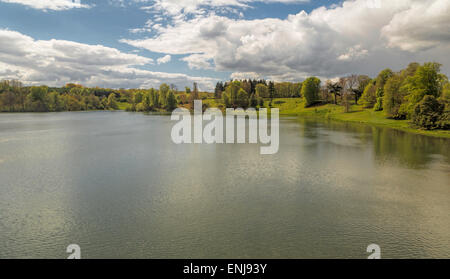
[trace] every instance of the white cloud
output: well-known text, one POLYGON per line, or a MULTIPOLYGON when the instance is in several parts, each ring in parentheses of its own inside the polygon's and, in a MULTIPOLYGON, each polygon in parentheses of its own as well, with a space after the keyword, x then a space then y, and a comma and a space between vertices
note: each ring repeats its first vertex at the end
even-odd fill
POLYGON ((213 57, 203 54, 193 54, 188 56, 181 59, 179 60, 187 62, 190 69, 212 69, 211 60, 213 57))
POLYGON ((448 45, 450 42, 450 1, 422 1, 413 3, 410 7, 395 15, 389 24, 383 27, 382 34, 388 41, 390 47, 396 47, 408 51, 414 52, 431 48, 444 44, 448 45))
POLYGON ((64 0, 0 0, 0 2, 19 4, 27 6, 35 9, 44 10, 54 10, 56 11, 67 10, 75 8, 89 8, 90 6, 86 4, 83 4, 82 1, 64 0))
POLYGON ((163 64, 167 63, 171 61, 171 57, 170 55, 166 55, 162 57, 157 59, 157 63, 159 64, 163 64))
POLYGON ((156 72, 136 68, 142 66, 153 63, 152 59, 134 54, 124 53, 116 49, 98 45, 92 45, 60 40, 37 40, 15 31, 0 29, 0 79, 17 79, 29 85, 36 85, 45 84, 51 86, 61 86, 70 82, 80 83, 87 86, 97 86, 115 88, 125 87, 126 88, 157 87, 164 82, 175 84, 181 88, 196 81, 202 90, 209 90, 213 88, 215 79, 203 77, 193 77, 185 74, 156 72))
POLYGON ((286 4, 299 3, 309 2, 309 0, 182 0, 184 1, 176 0, 135 0, 135 2, 150 2, 154 3, 150 6, 143 7, 143 9, 154 11, 158 11, 162 12, 167 15, 171 15, 173 16, 183 14, 204 14, 208 11, 215 10, 233 12, 238 12, 229 7, 244 8, 249 8, 251 4, 259 2, 260 3, 282 3, 286 4))
MULTIPOLYGON (((183 60, 192 68, 214 68, 219 71, 231 71, 235 73, 271 77, 279 79, 297 79, 311 75, 326 77, 333 77, 350 73, 364 73, 373 75, 388 66, 398 70, 414 60, 420 62, 436 60, 447 65, 444 70, 449 69, 450 59, 448 52, 450 40, 450 0, 375 0, 349 0, 329 8, 321 7, 314 10, 309 14, 302 12, 283 19, 268 18, 255 20, 235 19, 213 14, 201 14, 188 18, 176 18, 172 24, 159 27, 155 35, 147 39, 135 40, 120 40, 133 46, 155 52, 168 54, 187 55, 183 60)), ((185 1, 163 1, 168 5, 175 5, 185 1)), ((187 2, 193 5, 203 1, 187 2)), ((239 1, 244 4, 252 1, 239 1)))

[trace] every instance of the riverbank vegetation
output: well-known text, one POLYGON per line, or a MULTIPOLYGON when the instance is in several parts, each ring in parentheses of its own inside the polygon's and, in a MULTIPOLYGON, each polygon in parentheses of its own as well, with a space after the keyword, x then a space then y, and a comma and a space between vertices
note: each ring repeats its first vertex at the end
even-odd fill
POLYGON ((202 99, 204 108, 217 107, 221 109, 242 107, 243 108, 280 108, 280 115, 290 115, 311 116, 337 120, 381 125, 412 132, 449 137, 450 121, 450 84, 448 78, 440 72, 441 65, 437 63, 412 63, 405 69, 398 72, 387 69, 380 72, 377 77, 371 78, 365 75, 354 75, 323 81, 316 77, 311 77, 302 82, 277 82, 262 80, 233 80, 226 82, 218 82, 213 93, 200 92, 196 84, 181 91, 174 85, 162 84, 159 88, 141 89, 117 89, 89 88, 76 84, 68 84, 61 88, 55 88, 44 86, 24 86, 18 81, 1 81, 0 86, 0 112, 46 112, 100 110, 123 110, 141 112, 169 112, 178 107, 192 109, 194 100, 202 99))

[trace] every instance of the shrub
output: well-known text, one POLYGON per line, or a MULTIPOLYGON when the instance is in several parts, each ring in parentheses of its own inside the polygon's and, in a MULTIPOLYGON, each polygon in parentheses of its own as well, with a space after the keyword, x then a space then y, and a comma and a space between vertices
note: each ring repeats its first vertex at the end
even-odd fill
POLYGON ((420 127, 429 130, 435 129, 439 128, 441 124, 440 124, 444 110, 444 104, 440 103, 434 96, 430 95, 426 95, 421 102, 418 103, 415 108, 412 119, 415 124, 420 127))

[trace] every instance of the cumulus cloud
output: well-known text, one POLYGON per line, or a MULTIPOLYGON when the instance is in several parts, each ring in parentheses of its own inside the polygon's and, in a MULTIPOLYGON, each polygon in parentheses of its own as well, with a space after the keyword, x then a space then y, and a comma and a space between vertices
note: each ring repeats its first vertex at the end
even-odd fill
POLYGON ((159 64, 163 64, 167 63, 171 61, 171 57, 170 55, 166 55, 162 57, 157 59, 157 63, 159 64))
MULTIPOLYGON (((214 68, 219 71, 233 71, 235 76, 254 75, 284 79, 297 79, 312 75, 327 77, 359 72, 373 75, 386 66, 399 69, 414 61, 422 62, 436 59, 447 66, 443 70, 449 69, 450 59, 447 53, 450 43, 450 0, 401 0, 397 1, 383 0, 348 0, 339 5, 317 8, 309 14, 303 11, 283 19, 269 18, 252 20, 231 18, 210 13, 197 15, 189 18, 176 18, 172 24, 159 27, 155 34, 150 38, 134 40, 120 40, 130 45, 155 52, 168 54, 187 55, 183 60, 192 68, 214 68)), ((185 1, 163 1, 169 6, 185 1)), ((252 1, 238 1, 240 5, 246 5, 252 1)), ((163 9, 169 10, 168 6, 163 9)))
POLYGON ((394 15, 389 24, 383 27, 382 34, 388 41, 389 47, 396 47, 408 51, 414 52, 431 48, 438 46, 442 44, 448 45, 450 42, 450 1, 421 1, 413 4, 408 8, 394 15))
POLYGON ((185 74, 155 72, 141 69, 137 67, 153 63, 152 59, 134 54, 124 53, 116 49, 98 45, 91 45, 61 40, 36 40, 28 36, 15 31, 0 29, 0 79, 17 79, 29 85, 36 85, 45 84, 51 86, 60 86, 70 82, 80 83, 87 86, 98 86, 116 88, 124 87, 129 88, 139 88, 158 87, 162 82, 172 83, 182 87, 197 82, 202 89, 209 90, 213 87, 215 80, 211 78, 189 76, 185 74))
POLYGON ((77 0, 22 0, 0 0, 0 2, 19 4, 27 6, 35 9, 44 10, 54 10, 56 11, 67 10, 75 8, 89 8, 90 6, 81 2, 83 1, 77 0))

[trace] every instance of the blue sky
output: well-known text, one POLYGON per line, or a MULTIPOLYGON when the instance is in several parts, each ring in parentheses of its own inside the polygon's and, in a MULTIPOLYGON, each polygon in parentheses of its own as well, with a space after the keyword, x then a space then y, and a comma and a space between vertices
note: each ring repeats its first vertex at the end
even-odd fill
MULTIPOLYGON (((0 0, 0 26, 4 40, 0 41, 0 49, 11 49, 12 41, 30 41, 30 47, 19 46, 25 57, 37 57, 29 68, 23 57, 15 64, 13 52, 9 58, 7 50, 0 57, 0 78, 19 78, 30 84, 43 83, 54 85, 65 82, 78 82, 91 86, 96 82, 105 87, 140 87, 157 86, 157 82, 172 82, 182 87, 196 81, 205 89, 210 90, 215 81, 233 78, 258 77, 279 80, 301 80, 311 75, 327 78, 358 72, 374 75, 385 66, 398 70, 414 60, 420 62, 435 60, 445 64, 445 53, 448 48, 448 37, 445 31, 428 30, 421 25, 418 32, 409 36, 404 32, 410 27, 403 22, 416 14, 419 1, 407 0, 401 5, 394 6, 383 0, 328 1, 282 0, 188 0, 184 1, 118 0, 81 0, 80 4, 74 4, 69 0, 0 0), (93 65, 92 60, 87 54, 106 57, 99 65, 93 65), (74 60, 67 64, 65 56, 74 60), (71 66, 77 74, 70 75, 71 66), (87 53, 78 57, 72 53, 87 53), (57 70, 50 68, 53 61, 57 70), (164 56, 166 61, 157 61, 164 56), (38 71, 50 73, 46 75, 38 71)), ((430 18, 423 18, 427 23, 448 24, 448 1, 440 0, 425 0, 422 9, 430 9, 430 18)))

